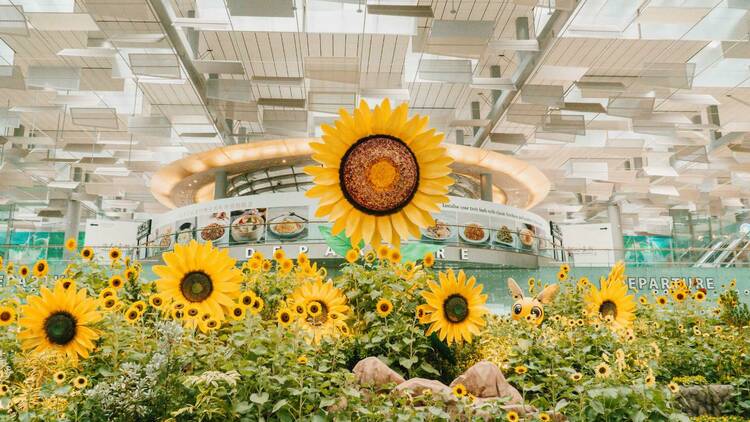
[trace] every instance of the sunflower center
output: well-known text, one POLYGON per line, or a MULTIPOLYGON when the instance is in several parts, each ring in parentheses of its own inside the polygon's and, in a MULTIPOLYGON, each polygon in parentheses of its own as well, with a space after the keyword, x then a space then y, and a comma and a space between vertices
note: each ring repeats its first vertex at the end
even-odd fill
POLYGON ((617 307, 615 303, 611 301, 605 301, 600 305, 599 310, 600 315, 605 316, 603 317, 611 316, 614 318, 618 317, 617 316, 617 307))
POLYGON ((181 282, 180 288, 183 295, 189 302, 201 302, 207 299, 211 294, 213 290, 212 280, 208 275, 200 271, 194 271, 185 275, 181 282))
POLYGON ((449 297, 444 303, 444 312, 446 317, 450 322, 459 323, 463 321, 467 318, 469 313, 468 302, 463 296, 456 294, 449 297))
POLYGON ((370 182, 376 189, 380 189, 382 190, 390 188, 398 178, 398 174, 396 169, 389 159, 384 159, 373 164, 368 171, 368 178, 370 182))
POLYGON ((49 316, 44 323, 45 334, 50 342, 59 345, 66 345, 75 338, 77 321, 70 313, 63 311, 59 311, 49 316))
POLYGON ((389 309, 389 305, 385 303, 384 303, 380 305, 380 308, 382 312, 387 312, 389 309))
POLYGON ((308 315, 307 321, 312 325, 317 326, 323 325, 328 319, 328 310, 326 304, 316 301, 311 303, 308 309, 309 310, 308 315), (317 314, 314 316, 310 314, 317 314))
POLYGON ((408 204, 417 192, 419 176, 419 168, 415 155, 403 141, 395 137, 387 135, 372 135, 356 141, 342 157, 339 169, 339 178, 343 194, 354 207, 365 213, 373 215, 386 215, 396 212, 408 204))
POLYGON ((11 316, 10 312, 6 311, 2 311, 4 312, 0 313, 0 321, 4 321, 2 322, 9 321, 11 318, 11 316))
POLYGON ((288 313, 283 313, 282 312, 281 317, 282 322, 287 323, 289 322, 291 317, 290 316, 288 313))

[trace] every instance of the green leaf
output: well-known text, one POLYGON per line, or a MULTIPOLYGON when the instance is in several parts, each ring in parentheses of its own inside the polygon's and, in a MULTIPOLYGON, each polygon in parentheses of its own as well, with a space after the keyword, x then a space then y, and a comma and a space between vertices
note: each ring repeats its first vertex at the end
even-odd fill
POLYGON ((327 398, 320 401, 319 406, 321 408, 325 408, 330 406, 336 403, 337 402, 336 398, 327 398))
POLYGON ((433 367, 433 366, 426 362, 423 362, 420 366, 421 369, 426 372, 434 375, 439 376, 440 372, 433 367))
MULTIPOLYGON (((348 236, 346 236, 344 231, 335 236, 331 232, 331 227, 325 226, 318 226, 320 232, 327 245, 337 254, 343 258, 346 254, 352 247, 351 240, 348 236)), ((364 241, 360 241, 359 249, 364 249, 364 241)))
POLYGON ((566 407, 569 403, 567 400, 563 399, 561 399, 561 400, 557 402, 554 408, 554 411, 557 412, 561 411, 562 409, 566 407))
POLYGON ((277 402, 272 409, 272 413, 275 413, 285 405, 288 403, 287 399, 282 399, 277 402))
POLYGON ((414 243, 403 244, 400 250, 402 257, 402 262, 407 262, 411 261, 415 262, 422 259, 428 253, 433 253, 443 248, 444 246, 437 244, 426 243, 418 242, 412 242, 414 243))
POLYGON ((399 359, 399 364, 405 368, 407 369, 411 369, 412 365, 418 361, 417 357, 416 356, 411 358, 407 358, 403 357, 399 359))
POLYGON ((258 404, 258 405, 262 405, 267 402, 269 398, 269 394, 265 392, 259 393, 261 394, 255 393, 251 394, 249 398, 251 402, 258 404))
POLYGON ((253 406, 244 401, 240 401, 235 407, 235 411, 239 414, 243 414, 249 411, 252 407, 253 406))

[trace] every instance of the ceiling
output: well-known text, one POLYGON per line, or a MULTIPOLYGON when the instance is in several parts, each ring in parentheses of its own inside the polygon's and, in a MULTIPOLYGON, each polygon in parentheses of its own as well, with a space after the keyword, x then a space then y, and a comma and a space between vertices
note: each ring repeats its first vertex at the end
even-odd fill
POLYGON ((0 0, 0 186, 0 205, 15 204, 16 227, 60 226, 69 197, 82 201, 87 217, 138 219, 165 209, 150 194, 151 175, 171 161, 221 146, 269 139, 320 135, 319 124, 335 119, 338 108, 352 109, 359 99, 408 101, 411 111, 431 116, 431 124, 446 133, 446 142, 461 143, 511 154, 540 168, 552 182, 552 192, 534 211, 559 223, 606 220, 606 205, 619 203, 626 231, 669 234, 674 210, 689 210, 704 215, 725 216, 746 210, 750 193, 750 146, 743 145, 750 126, 750 85, 749 2, 742 0, 237 0, 0 0))

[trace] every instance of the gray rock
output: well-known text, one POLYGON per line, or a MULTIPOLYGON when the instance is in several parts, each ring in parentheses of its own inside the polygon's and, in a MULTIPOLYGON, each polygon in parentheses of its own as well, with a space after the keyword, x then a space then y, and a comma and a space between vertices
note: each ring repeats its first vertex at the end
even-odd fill
POLYGON ((403 377, 394 371, 376 357, 367 357, 357 363, 353 369, 353 372, 359 385, 365 387, 373 387, 378 389, 382 389, 391 384, 399 385, 405 381, 403 377))
POLYGON ((418 396, 426 394, 432 394, 434 397, 438 397, 447 403, 452 403, 458 400, 452 393, 452 389, 439 381, 420 378, 412 378, 398 385, 393 391, 397 393, 418 396))
POLYGON ((724 403, 731 398, 733 391, 733 386, 729 385, 715 384, 710 385, 682 386, 679 392, 675 395, 675 399, 682 411, 691 416, 698 416, 702 415, 717 416, 721 416, 721 408, 724 403))
POLYGON ((512 386, 508 383, 500 369, 493 363, 486 361, 481 361, 471 367, 452 382, 450 386, 452 387, 459 383, 464 385, 469 392, 479 398, 508 397, 507 404, 517 404, 523 401, 521 394, 512 386))

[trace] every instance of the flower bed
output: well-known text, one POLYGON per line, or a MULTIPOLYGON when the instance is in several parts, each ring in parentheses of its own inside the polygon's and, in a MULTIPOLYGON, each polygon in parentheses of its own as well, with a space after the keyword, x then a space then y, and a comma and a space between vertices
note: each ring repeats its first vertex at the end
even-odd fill
POLYGON ((573 278, 574 270, 563 266, 555 282, 532 280, 508 284, 516 303, 507 317, 488 314, 481 286, 461 271, 432 271, 433 257, 405 262, 399 250, 383 246, 364 254, 352 249, 338 275, 332 279, 303 254, 289 258, 280 250, 272 258, 257 254, 239 268, 223 251, 195 243, 164 255, 165 265, 155 269, 159 280, 141 280, 139 263, 126 260, 115 250, 101 264, 88 247, 68 266, 63 279, 55 281, 47 274, 46 263, 37 263, 22 277, 12 268, 8 284, 2 290, 0 322, 8 328, 0 335, 0 415, 13 420, 296 420, 685 420, 698 414, 740 418, 750 417, 750 332, 747 308, 738 302, 734 283, 728 283, 719 303, 708 303, 704 293, 681 282, 673 283, 669 297, 643 296, 637 299, 623 286, 624 267, 618 265, 599 282, 573 278))

